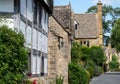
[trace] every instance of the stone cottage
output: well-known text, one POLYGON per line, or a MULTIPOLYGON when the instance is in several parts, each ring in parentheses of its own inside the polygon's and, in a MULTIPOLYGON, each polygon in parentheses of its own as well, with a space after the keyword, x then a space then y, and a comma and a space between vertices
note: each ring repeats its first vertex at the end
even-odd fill
POLYGON ((107 65, 107 71, 109 68, 109 64, 111 60, 112 62, 112 56, 115 55, 117 56, 119 64, 120 62, 120 52, 117 52, 115 48, 112 48, 110 43, 109 42, 108 46, 104 47, 104 51, 107 59, 106 63, 107 65))
POLYGON ((72 19, 71 14, 72 14, 71 10, 71 6, 70 4, 66 6, 55 6, 53 12, 53 17, 52 15, 49 19, 49 25, 48 42, 48 78, 51 79, 55 79, 56 75, 60 76, 60 75, 64 77, 64 84, 68 84, 68 64, 70 61, 71 43, 73 39, 72 38, 74 37, 71 37, 72 33, 72 19))
POLYGON ((95 45, 98 46, 102 46, 103 44, 103 35, 102 20, 102 4, 99 0, 98 4, 97 2, 98 12, 94 14, 87 14, 89 13, 83 14, 74 14, 74 20, 75 36, 75 41, 79 42, 82 46, 86 46, 90 47, 95 45))

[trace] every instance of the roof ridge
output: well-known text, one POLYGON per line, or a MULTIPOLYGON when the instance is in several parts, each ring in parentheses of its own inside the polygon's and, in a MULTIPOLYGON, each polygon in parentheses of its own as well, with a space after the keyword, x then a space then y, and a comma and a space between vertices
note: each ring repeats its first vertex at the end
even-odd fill
POLYGON ((95 13, 76 13, 73 15, 93 15, 97 13, 95 13))
POLYGON ((56 5, 53 7, 69 7, 69 5, 56 5))

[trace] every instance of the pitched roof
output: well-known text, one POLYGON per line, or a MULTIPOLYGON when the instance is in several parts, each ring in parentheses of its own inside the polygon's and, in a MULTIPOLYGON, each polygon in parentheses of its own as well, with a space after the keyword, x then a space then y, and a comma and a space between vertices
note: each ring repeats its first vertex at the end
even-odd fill
POLYGON ((77 21, 78 27, 77 25, 77 30, 75 30, 75 38, 97 38, 98 36, 98 25, 99 27, 98 22, 98 15, 96 14, 75 14, 74 18, 75 16, 75 19, 76 23, 77 21))
POLYGON ((71 16, 71 10, 70 5, 66 6, 55 6, 53 12, 53 17, 65 28, 69 28, 70 24, 71 16))

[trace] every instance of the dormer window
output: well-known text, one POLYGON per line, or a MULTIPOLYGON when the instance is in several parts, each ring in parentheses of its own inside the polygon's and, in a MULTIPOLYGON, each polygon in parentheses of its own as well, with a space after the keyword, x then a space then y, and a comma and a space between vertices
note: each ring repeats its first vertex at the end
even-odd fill
POLYGON ((75 24, 75 30, 77 30, 77 24, 75 24))
POLYGON ((74 26, 76 31, 78 26, 78 25, 76 21, 74 21, 74 26))

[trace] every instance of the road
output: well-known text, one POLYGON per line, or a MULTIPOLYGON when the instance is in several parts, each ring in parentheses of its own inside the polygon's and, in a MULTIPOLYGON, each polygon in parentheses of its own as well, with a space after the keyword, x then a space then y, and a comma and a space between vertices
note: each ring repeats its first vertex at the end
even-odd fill
POLYGON ((108 72, 104 74, 103 74, 100 76, 99 77, 95 77, 91 80, 90 84, 120 84, 120 72, 108 72))

